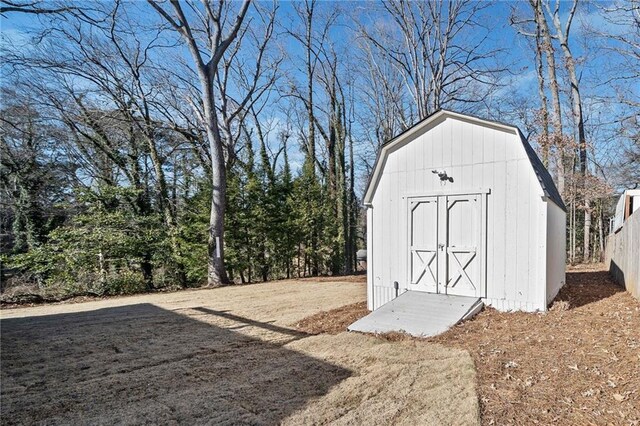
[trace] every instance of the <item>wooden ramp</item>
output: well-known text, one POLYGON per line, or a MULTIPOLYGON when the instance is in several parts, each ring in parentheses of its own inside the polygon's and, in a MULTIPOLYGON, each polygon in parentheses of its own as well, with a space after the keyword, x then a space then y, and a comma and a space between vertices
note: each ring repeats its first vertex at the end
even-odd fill
POLYGON ((483 303, 480 298, 449 295, 412 291, 407 291, 349 326, 347 330, 372 333, 403 332, 420 337, 428 337, 440 334, 459 322, 472 317, 481 310, 483 303))

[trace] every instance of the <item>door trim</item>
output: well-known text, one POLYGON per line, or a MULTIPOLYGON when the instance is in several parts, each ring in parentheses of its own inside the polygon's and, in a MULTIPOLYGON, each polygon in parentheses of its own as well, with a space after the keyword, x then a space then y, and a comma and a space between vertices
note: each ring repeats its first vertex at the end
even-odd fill
POLYGON ((402 195, 402 199, 415 198, 424 198, 438 196, 449 196, 472 195, 478 194, 482 195, 486 195, 491 194, 491 188, 470 188, 466 190, 442 190, 434 191, 426 193, 413 193, 409 192, 402 195))
MULTIPOLYGON (((488 197, 491 193, 491 188, 481 188, 479 189, 457 190, 444 190, 418 194, 407 193, 402 196, 404 206, 405 234, 404 251, 404 256, 407 256, 405 264, 406 265, 405 288, 409 289, 411 284, 412 267, 411 262, 411 249, 410 245, 412 228, 411 223, 411 202, 435 197, 438 198, 437 233, 438 244, 444 244, 447 248, 447 241, 441 242, 441 232, 446 240, 447 230, 440 230, 440 223, 442 219, 440 203, 440 197, 453 196, 476 195, 480 196, 480 240, 477 248, 476 255, 479 259, 480 263, 480 283, 476 293, 476 297, 486 298, 487 292, 487 257, 488 197)), ((446 283, 441 282, 440 272, 438 270, 435 292, 445 294, 447 287, 446 283)), ((435 262, 438 264, 438 268, 443 267, 447 268, 446 256, 440 256, 440 250, 437 250, 435 262)), ((445 200, 444 207, 446 210, 448 204, 445 200)), ((444 277, 448 278, 448 273, 445 273, 444 277)))
MULTIPOLYGON (((405 264, 407 269, 406 286, 407 289, 431 293, 432 291, 416 288, 420 286, 418 283, 428 271, 433 278, 436 294, 438 291, 438 271, 434 276, 432 268, 434 267, 438 268, 440 260, 439 250, 436 244, 435 250, 425 247, 413 247, 412 240, 413 223, 412 218, 415 208, 413 204, 423 202, 434 202, 438 210, 439 206, 439 201, 437 196, 414 196, 406 198, 405 207, 405 217, 406 241, 404 255, 407 256, 405 264), (425 253, 425 257, 421 258, 424 268, 416 283, 413 282, 412 272, 413 270, 413 251, 425 253), (433 256, 429 255, 433 252, 433 256)), ((439 230, 440 218, 440 212, 436 210, 436 230, 439 230)))

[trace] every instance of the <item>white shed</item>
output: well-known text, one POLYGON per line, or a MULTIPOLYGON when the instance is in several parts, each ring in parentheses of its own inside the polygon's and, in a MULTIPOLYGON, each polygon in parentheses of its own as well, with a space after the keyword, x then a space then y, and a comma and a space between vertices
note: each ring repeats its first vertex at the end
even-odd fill
POLYGON ((413 291, 475 297, 500 310, 544 311, 565 282, 565 241, 566 209, 549 173, 517 127, 441 109, 385 144, 379 152, 364 198, 367 209, 368 307, 373 311, 406 291, 413 291))
POLYGON ((617 203, 615 213, 610 226, 610 233, 617 232, 623 225, 630 215, 640 208, 640 189, 628 189, 624 190, 617 203))

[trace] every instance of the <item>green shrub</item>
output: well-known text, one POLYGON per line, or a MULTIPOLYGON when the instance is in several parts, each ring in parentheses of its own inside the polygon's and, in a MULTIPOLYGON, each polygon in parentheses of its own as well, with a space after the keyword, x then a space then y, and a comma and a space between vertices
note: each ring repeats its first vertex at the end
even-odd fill
POLYGON ((146 285, 143 275, 139 272, 124 270, 116 274, 111 275, 106 278, 103 289, 105 295, 119 295, 139 293, 145 291, 146 285))
POLYGON ((85 203, 86 209, 68 222, 50 233, 47 242, 34 248, 28 252, 6 257, 7 266, 33 274, 41 288, 65 295, 92 293, 101 294, 126 294, 143 291, 151 285, 152 276, 145 282, 141 266, 145 262, 164 261, 158 257, 168 251, 162 247, 167 243, 159 215, 141 216, 132 211, 124 199, 136 195, 134 190, 108 188, 99 195, 92 193, 84 193, 82 199, 85 203))

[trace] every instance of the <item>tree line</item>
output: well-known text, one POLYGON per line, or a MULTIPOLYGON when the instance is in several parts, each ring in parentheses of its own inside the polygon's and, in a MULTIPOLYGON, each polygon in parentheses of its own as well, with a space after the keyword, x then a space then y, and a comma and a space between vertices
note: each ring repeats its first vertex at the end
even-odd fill
POLYGON ((568 259, 571 263, 602 260, 607 230, 607 220, 610 216, 616 183, 632 187, 638 184, 638 156, 640 142, 638 132, 638 71, 640 63, 639 51, 633 40, 638 40, 640 35, 640 3, 634 1, 627 3, 614 3, 602 8, 596 16, 612 26, 608 29, 598 28, 588 21, 580 29, 586 33, 583 42, 592 48, 587 54, 594 55, 594 67, 602 67, 603 73, 596 78, 605 78, 594 85, 596 90, 587 101, 583 91, 592 83, 582 78, 579 62, 586 60, 573 53, 579 46, 571 42, 580 2, 576 0, 567 4, 566 10, 561 10, 561 3, 542 0, 529 0, 526 8, 512 11, 509 22, 526 41, 534 53, 537 85, 540 105, 532 121, 536 131, 535 138, 543 164, 552 170, 559 190, 567 206, 567 237, 568 259), (631 108, 622 107, 613 119, 620 125, 611 129, 596 124, 603 104, 611 106, 617 103, 631 108), (624 146, 625 138, 630 145, 614 153, 621 157, 611 163, 610 158, 599 156, 598 150, 609 147, 597 140, 604 137, 614 139, 616 144, 624 146), (637 88, 627 87, 626 81, 633 81, 637 88), (626 172, 632 175, 620 179, 626 172), (616 182, 615 173, 620 173, 616 182), (629 69, 630 62, 636 64, 629 69), (612 101, 617 94, 618 101, 612 101))
POLYGON ((613 188, 638 171, 637 71, 627 66, 637 60, 637 2, 587 10, 588 5, 575 1, 565 13, 548 1, 534 0, 513 6, 508 20, 527 48, 522 56, 536 73, 539 99, 523 99, 504 89, 514 82, 512 51, 492 40, 492 28, 484 23, 497 5, 472 1, 428 2, 387 1, 379 3, 330 4, 313 1, 286 3, 149 1, 145 2, 1 1, 0 12, 4 20, 35 15, 27 40, 9 39, 2 44, 1 173, 2 194, 1 217, 3 272, 17 283, 69 294, 89 293, 116 294, 173 286, 215 285, 327 274, 349 274, 356 270, 356 252, 365 242, 360 198, 379 145, 442 107, 517 122, 529 135, 546 165, 551 169, 569 209, 569 244, 571 261, 596 259, 601 253, 613 188), (576 56, 571 22, 580 10, 595 13, 623 30, 593 32, 592 45, 576 56), (590 72, 588 82, 580 76, 588 54, 605 50, 612 59, 601 73, 590 72), (606 114, 595 115, 605 104, 611 108, 606 114), (616 88, 617 97, 601 86, 616 88))

